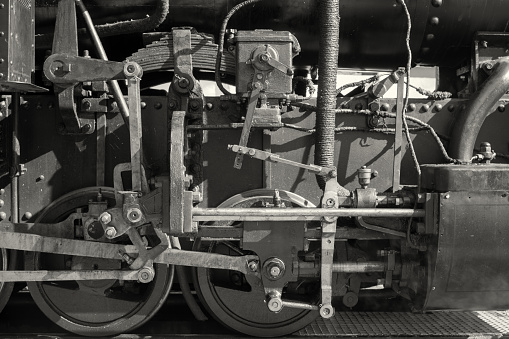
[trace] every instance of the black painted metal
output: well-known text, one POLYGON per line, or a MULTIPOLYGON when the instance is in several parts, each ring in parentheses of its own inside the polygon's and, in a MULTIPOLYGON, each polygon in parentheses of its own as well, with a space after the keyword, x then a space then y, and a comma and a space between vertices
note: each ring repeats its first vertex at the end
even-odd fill
MULTIPOLYGON (((408 0, 407 2, 412 19, 411 46, 416 62, 428 65, 457 66, 470 58, 470 46, 476 31, 505 31, 508 22, 506 14, 509 10, 509 0, 450 0, 446 1, 408 0)), ((339 64, 343 67, 382 68, 393 68, 403 65, 406 59, 405 43, 406 19, 404 13, 395 0, 361 0, 359 1, 344 1, 340 3, 341 27, 341 39, 339 64)), ((275 0, 258 3, 249 10, 239 12, 231 21, 229 27, 240 29, 270 28, 276 30, 288 30, 295 34, 303 48, 303 53, 293 61, 297 65, 313 65, 317 63, 318 41, 318 1, 275 0)), ((232 7, 242 1, 236 0, 197 1, 190 5, 189 0, 176 0, 171 3, 168 19, 158 29, 167 30, 175 26, 187 26, 191 24, 200 31, 214 34, 218 34, 222 19, 232 7)), ((142 13, 150 14, 152 2, 147 0, 131 1, 129 8, 118 6, 125 2, 121 0, 112 0, 90 8, 94 18, 99 18, 99 24, 115 14, 119 20, 130 16, 136 18, 142 13)), ((49 24, 54 16, 54 8, 38 7, 36 13, 41 25, 45 22, 49 24)))
POLYGON ((441 193, 440 198, 440 221, 437 247, 432 250, 437 251, 436 262, 432 262, 431 280, 428 286, 428 295, 424 307, 430 309, 458 309, 462 310, 507 309, 509 297, 509 251, 506 244, 506 240, 509 236, 509 203, 506 191, 468 191, 441 193))

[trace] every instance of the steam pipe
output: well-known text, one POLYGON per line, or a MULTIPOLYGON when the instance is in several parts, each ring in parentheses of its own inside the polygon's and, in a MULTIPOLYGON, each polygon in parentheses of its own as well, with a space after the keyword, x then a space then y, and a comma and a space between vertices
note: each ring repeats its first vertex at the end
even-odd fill
MULTIPOLYGON (((127 20, 114 23, 110 23, 94 26, 98 36, 105 37, 123 34, 128 34, 151 31, 161 25, 166 18, 169 12, 169 0, 158 0, 154 12, 146 18, 134 20, 127 20)), ((53 39, 53 34, 43 34, 39 35, 36 35, 36 42, 37 48, 45 48, 51 46, 53 39)), ((78 37, 81 37, 87 34, 87 29, 78 29, 78 37)))
POLYGON ((495 105, 509 89, 509 57, 499 58, 498 62, 494 65, 493 72, 471 99, 466 109, 459 118, 452 133, 451 142, 449 146, 449 153, 451 157, 464 161, 469 161, 471 160, 476 140, 483 123, 487 116, 492 112, 495 105))
MULTIPOLYGON (((319 44, 320 48, 319 57, 317 110, 316 123, 315 164, 320 166, 329 167, 334 167, 335 116, 336 100, 336 90, 337 62, 339 55, 339 25, 340 21, 339 12, 339 0, 325 0, 320 2, 319 14, 320 32, 320 37, 319 44)), ((325 178, 322 176, 317 176, 317 182, 322 190, 325 186, 325 178)))

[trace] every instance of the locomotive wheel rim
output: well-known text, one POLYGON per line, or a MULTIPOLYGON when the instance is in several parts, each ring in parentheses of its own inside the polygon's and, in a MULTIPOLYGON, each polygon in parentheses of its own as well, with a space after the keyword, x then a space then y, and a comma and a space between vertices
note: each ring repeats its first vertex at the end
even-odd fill
MULTIPOLYGON (((118 299, 118 293, 111 298, 105 295, 95 295, 74 290, 62 288, 66 285, 58 285, 64 283, 69 287, 69 282, 28 282, 28 288, 35 302, 44 314, 52 321, 61 327, 76 334, 88 336, 96 336, 113 335, 127 332, 144 324, 157 312, 164 303, 170 291, 174 274, 174 267, 162 264, 154 265, 155 275, 154 280, 147 284, 135 284, 143 293, 135 298, 130 294, 121 295, 126 299, 118 299), (119 305, 124 309, 118 309, 119 305)), ((89 200, 97 196, 99 188, 93 187, 72 192, 58 199, 51 204, 41 213, 36 222, 48 222, 69 214, 77 208, 86 206, 89 200)), ((27 270, 39 270, 39 265, 46 254, 27 252, 25 259, 25 266, 27 270)), ((114 189, 103 187, 100 192, 108 200, 114 201, 114 189)), ((58 257, 63 256, 52 255, 58 257)))
MULTIPOLYGON (((279 336, 292 333, 304 327, 316 319, 318 312, 314 311, 286 308, 277 314, 270 311, 266 306, 263 286, 252 286, 250 291, 224 287, 214 284, 214 273, 225 274, 217 271, 223 271, 204 268, 195 268, 193 277, 198 296, 210 315, 225 326, 242 333, 254 336, 265 337, 279 336)), ((249 204, 253 204, 261 200, 272 199, 275 190, 260 189, 239 194, 228 199, 217 207, 223 208, 249 204)), ((282 201, 289 202, 300 207, 313 207, 312 203, 293 193, 285 191, 279 191, 282 201)), ((218 251, 224 254, 225 242, 210 242, 207 251, 217 253, 218 251)), ((200 250, 202 241, 196 240, 194 250, 200 250)), ((318 296, 311 302, 315 305, 319 301, 318 296)), ((227 243, 227 247, 232 248, 233 243, 227 243)), ((228 249, 230 256, 232 251, 228 249)), ((242 250, 238 249, 239 255, 242 250)))
MULTIPOLYGON (((10 297, 13 291, 14 283, 0 282, 0 312, 2 312, 10 297)), ((0 258, 1 256, 0 264, 1 262, 0 271, 4 271, 8 270, 14 259, 10 252, 4 248, 0 248, 0 258)))

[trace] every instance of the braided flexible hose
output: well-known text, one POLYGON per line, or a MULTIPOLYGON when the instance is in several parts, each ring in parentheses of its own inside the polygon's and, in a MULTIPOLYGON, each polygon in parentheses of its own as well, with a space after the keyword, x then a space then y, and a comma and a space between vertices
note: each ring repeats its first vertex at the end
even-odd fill
MULTIPOLYGON (((339 12, 339 0, 324 0, 320 2, 319 14, 320 18, 320 41, 319 68, 318 72, 319 76, 318 85, 316 129, 315 158, 315 164, 321 166, 334 166, 335 117, 336 99, 336 84, 337 68, 339 49, 339 25, 340 21, 339 12)), ((317 176, 317 181, 322 190, 325 186, 325 178, 321 176, 317 176)))

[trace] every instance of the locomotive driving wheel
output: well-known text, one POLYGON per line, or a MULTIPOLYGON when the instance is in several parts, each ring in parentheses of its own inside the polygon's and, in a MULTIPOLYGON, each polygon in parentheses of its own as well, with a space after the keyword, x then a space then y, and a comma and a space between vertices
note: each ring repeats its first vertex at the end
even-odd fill
MULTIPOLYGON (((152 282, 145 284, 134 281, 106 280, 82 281, 28 282, 28 288, 34 300, 43 313, 52 321, 66 330, 80 335, 93 336, 102 336, 119 334, 128 332, 148 321, 161 307, 169 293, 173 279, 173 266, 154 264, 155 276, 152 282)), ((75 212, 86 213, 90 201, 95 201, 102 196, 101 200, 108 202, 108 208, 115 204, 114 190, 110 188, 101 188, 93 187, 72 192, 58 199, 51 204, 41 213, 36 222, 47 223, 60 222, 67 219, 75 212)), ((25 266, 27 270, 35 270, 128 269, 128 265, 116 260, 103 259, 41 253, 27 252, 25 259, 25 266)), ((119 238, 121 243, 129 243, 125 238, 119 238)), ((83 238, 76 231, 76 238, 83 238)))
MULTIPOLYGON (((310 323, 318 316, 319 312, 285 307, 278 313, 271 312, 267 307, 264 288, 262 284, 249 284, 242 272, 202 268, 197 268, 194 272, 194 285, 200 300, 210 314, 218 321, 227 327, 249 335, 261 337, 269 337, 285 335, 297 331, 310 323)), ((320 288, 319 280, 303 280, 289 283, 283 290, 283 299, 288 299, 315 305, 319 302, 320 288)), ((251 191, 237 195, 223 202, 219 207, 265 207, 273 202, 274 190, 262 189, 251 191)), ((238 241, 209 241, 197 240, 194 245, 195 250, 204 251, 235 256, 254 253, 242 250, 238 241)), ((310 202, 290 192, 280 191, 281 201, 288 207, 315 207, 310 202)))
MULTIPOLYGON (((15 258, 12 254, 17 252, 13 251, 10 251, 4 248, 0 248, 0 271, 5 271, 9 269, 15 262, 15 258)), ((13 290, 14 283, 0 282, 0 313, 7 303, 13 290)))

